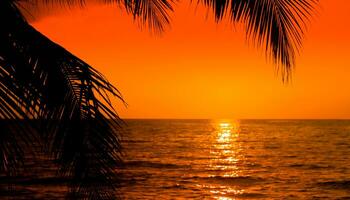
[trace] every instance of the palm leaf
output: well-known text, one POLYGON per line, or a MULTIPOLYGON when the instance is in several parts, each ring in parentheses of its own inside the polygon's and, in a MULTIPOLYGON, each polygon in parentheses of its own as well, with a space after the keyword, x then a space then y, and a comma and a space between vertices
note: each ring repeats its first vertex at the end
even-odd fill
POLYGON ((170 24, 170 18, 168 12, 169 11, 173 11, 172 5, 173 1, 171 0, 170 1, 166 0, 131 0, 125 5, 129 5, 130 6, 126 6, 127 10, 131 12, 134 16, 134 17, 139 19, 142 25, 143 24, 148 24, 150 30, 153 30, 159 33, 163 32, 165 27, 166 26, 170 24))
MULTIPOLYGON (((95 197, 101 195, 98 199, 105 199, 106 195, 103 190, 95 190, 96 184, 96 180, 100 180, 99 184, 111 188, 107 191, 114 191, 112 182, 116 168, 121 161, 120 156, 120 146, 118 136, 120 129, 119 118, 111 106, 110 101, 105 102, 101 101, 108 98, 108 93, 121 98, 119 92, 110 84, 97 72, 88 65, 42 35, 31 27, 27 25, 28 33, 25 34, 33 39, 26 41, 32 58, 37 60, 37 68, 44 74, 46 78, 43 84, 42 92, 44 97, 43 100, 45 108, 41 117, 48 128, 47 140, 51 150, 61 167, 61 174, 65 176, 73 178, 74 184, 72 188, 72 193, 77 194, 86 191, 85 195, 95 197), (96 97, 97 93, 102 96, 101 100, 96 97), (36 45, 31 42, 35 41, 36 45)), ((107 195, 109 197, 114 195, 107 195)))
POLYGON ((272 58, 277 67, 281 67, 283 77, 287 78, 291 69, 295 64, 295 56, 301 46, 304 33, 304 28, 306 28, 306 22, 311 15, 318 0, 199 0, 212 9, 215 14, 216 20, 221 20, 225 16, 229 16, 233 22, 242 22, 245 24, 247 32, 247 36, 260 46, 264 46, 268 57, 272 58))
POLYGON ((14 22, 24 20, 13 2, 0 1, 0 22, 1 26, 0 33, 0 111, 1 128, 0 155, 0 171, 10 175, 17 173, 19 164, 23 163, 25 149, 27 151, 31 149, 34 142, 38 142, 35 126, 32 119, 39 115, 40 110, 35 109, 41 105, 39 99, 40 94, 34 85, 36 84, 35 78, 36 74, 26 63, 32 61, 28 60, 22 60, 23 57, 16 57, 22 54, 23 49, 19 47, 17 43, 13 39, 17 24, 14 22), (16 20, 11 22, 11 19, 16 20))
MULTIPOLYGON (((84 199, 113 199, 116 166, 121 163, 119 138, 121 123, 111 104, 108 95, 112 95, 121 99, 120 93, 97 71, 58 45, 54 43, 38 32, 23 19, 16 8, 15 3, 1 3, 1 21, 4 28, 0 31, 1 46, 0 51, 0 91, 1 97, 0 118, 18 121, 24 119, 25 122, 30 122, 34 119, 40 119, 40 127, 35 126, 31 123, 19 124, 18 128, 25 129, 21 134, 36 133, 30 130, 39 130, 42 137, 47 144, 49 150, 60 165, 60 174, 71 179, 71 197, 77 198, 79 196, 84 199)), ((13 161, 21 160, 22 152, 15 139, 10 139, 11 134, 1 134, 3 139, 0 144, 3 157, 2 165, 5 170, 14 163, 7 158, 13 157, 13 161)))
POLYGON ((133 16, 135 20, 139 21, 141 26, 148 26, 150 30, 154 31, 156 33, 160 33, 164 31, 165 27, 170 24, 170 20, 169 11, 173 11, 172 3, 173 5, 174 1, 172 0, 97 0, 93 1, 89 0, 18 0, 20 4, 27 16, 31 16, 37 12, 39 7, 43 5, 49 5, 52 7, 69 8, 79 7, 83 7, 90 2, 100 3, 105 4, 115 4, 124 9, 133 16))

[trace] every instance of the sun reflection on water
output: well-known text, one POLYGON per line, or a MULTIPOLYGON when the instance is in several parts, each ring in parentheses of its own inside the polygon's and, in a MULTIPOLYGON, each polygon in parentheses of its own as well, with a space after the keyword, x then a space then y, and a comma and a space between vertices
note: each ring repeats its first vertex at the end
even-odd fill
POLYGON ((216 170, 222 170, 224 176, 237 176, 237 162, 239 161, 238 154, 240 147, 239 143, 237 142, 239 135, 239 124, 236 120, 235 122, 222 122, 216 123, 216 127, 215 138, 210 152, 211 154, 211 159, 210 168, 216 170))
MULTIPOLYGON (((214 136, 210 153, 211 155, 211 160, 209 166, 210 170, 214 171, 213 177, 236 177, 242 175, 239 167, 240 157, 240 153, 241 149, 239 141, 239 121, 222 121, 214 123, 216 131, 214 136)), ((215 186, 210 189, 211 193, 216 195, 215 199, 235 199, 233 198, 227 197, 227 195, 233 195, 240 194, 244 192, 244 190, 228 186, 221 187, 215 186)))

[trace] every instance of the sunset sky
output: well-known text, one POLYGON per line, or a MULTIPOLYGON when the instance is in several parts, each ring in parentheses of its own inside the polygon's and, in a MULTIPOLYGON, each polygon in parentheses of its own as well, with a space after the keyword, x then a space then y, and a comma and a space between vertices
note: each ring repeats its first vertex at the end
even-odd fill
POLYGON ((302 52, 297 58, 297 64, 292 76, 292 81, 286 85, 282 83, 281 76, 277 75, 273 64, 265 59, 264 51, 251 45, 245 38, 243 29, 239 26, 234 27, 227 20, 217 25, 205 8, 184 0, 176 5, 171 24, 161 36, 152 35, 145 27, 141 29, 131 16, 115 6, 90 5, 82 9, 72 9, 38 18, 31 23, 40 31, 103 73, 122 93, 128 104, 128 108, 114 100, 117 110, 122 118, 281 118, 350 118, 350 0, 322 0, 307 31, 302 52))

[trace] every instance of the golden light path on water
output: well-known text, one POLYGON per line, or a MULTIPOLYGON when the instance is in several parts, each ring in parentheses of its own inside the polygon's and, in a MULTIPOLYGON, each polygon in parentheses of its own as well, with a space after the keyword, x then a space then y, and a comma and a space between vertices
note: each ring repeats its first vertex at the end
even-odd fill
MULTIPOLYGON (((210 152, 211 160, 209 166, 210 169, 218 173, 212 176, 218 176, 226 178, 242 176, 242 174, 239 167, 239 163, 242 156, 240 152, 241 148, 239 141, 239 121, 234 121, 222 120, 214 123, 215 129, 215 135, 210 152)), ((239 189, 235 187, 227 185, 215 185, 211 188, 210 193, 214 194, 216 199, 224 200, 235 199, 233 198, 225 196, 227 195, 231 196, 241 194, 245 191, 243 189, 239 189)))
POLYGON ((130 120, 130 134, 124 139, 127 159, 126 167, 122 169, 123 184, 120 191, 122 196, 128 199, 227 199, 308 199, 319 198, 321 194, 326 199, 346 199, 350 196, 349 187, 350 168, 348 158, 350 154, 350 134, 350 121, 322 120, 215 120, 130 120))

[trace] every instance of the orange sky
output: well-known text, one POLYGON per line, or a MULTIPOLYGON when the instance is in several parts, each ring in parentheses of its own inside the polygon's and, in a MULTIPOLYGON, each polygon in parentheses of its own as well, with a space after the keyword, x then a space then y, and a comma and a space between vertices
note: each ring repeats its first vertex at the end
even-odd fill
POLYGON ((175 7, 175 12, 172 16, 172 26, 161 36, 153 36, 147 29, 141 30, 129 15, 114 6, 89 6, 84 9, 76 9, 42 18, 32 24, 50 38, 102 72, 109 80, 119 88, 129 105, 127 109, 115 102, 120 116, 124 118, 350 118, 350 0, 321 0, 320 7, 311 24, 306 36, 302 53, 298 58, 292 82, 286 85, 282 83, 281 77, 276 75, 273 64, 266 61, 263 52, 248 44, 241 29, 235 28, 226 22, 217 25, 211 17, 206 17, 206 11, 202 8, 184 1, 175 7))

